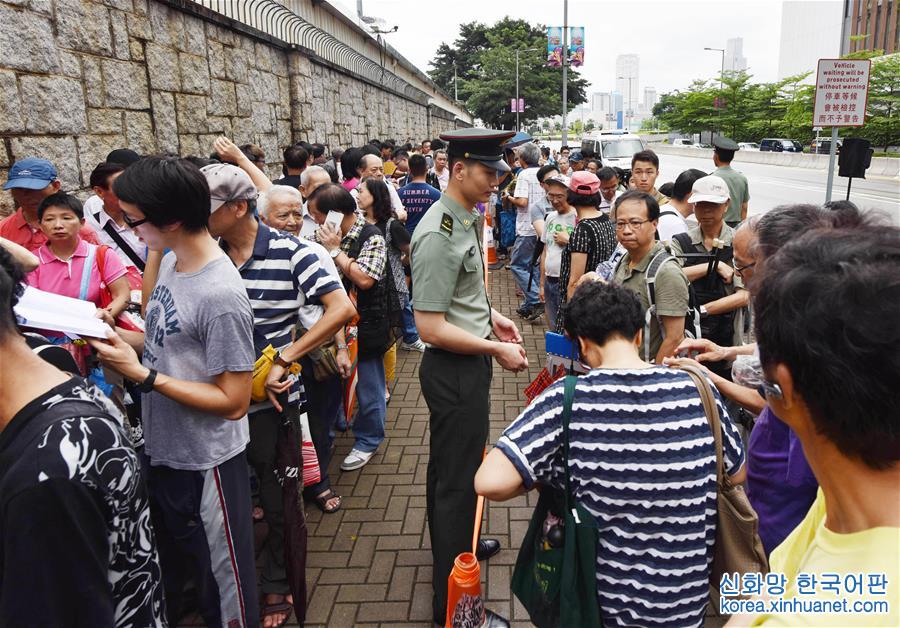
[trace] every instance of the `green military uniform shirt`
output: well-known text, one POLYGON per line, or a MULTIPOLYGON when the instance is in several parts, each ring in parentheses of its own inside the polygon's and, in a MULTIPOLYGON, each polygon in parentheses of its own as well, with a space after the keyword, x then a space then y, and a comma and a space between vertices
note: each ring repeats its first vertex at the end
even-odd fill
POLYGON ((414 309, 427 312, 444 312, 448 322, 481 338, 487 338, 491 332, 491 308, 485 291, 482 249, 482 218, 478 210, 468 210, 445 194, 429 208, 416 227, 411 244, 411 263, 414 309))
MULTIPOLYGON (((664 316, 684 317, 688 310, 689 298, 689 283, 678 263, 666 262, 657 270, 655 285, 656 315, 664 316)), ((647 254, 634 268, 630 268, 630 253, 626 253, 616 268, 613 281, 633 291, 638 297, 645 312, 650 306, 646 277, 646 272, 651 261, 658 252, 664 249, 664 245, 657 241, 647 254)), ((658 317, 652 316, 649 325, 649 356, 641 356, 652 362, 661 347, 663 339, 658 317)))
MULTIPOLYGON (((697 226, 690 229, 687 232, 693 246, 694 251, 682 251, 680 245, 674 237, 669 244, 672 254, 677 256, 683 253, 710 253, 703 243, 703 234, 701 228, 697 226)), ((743 307, 735 311, 733 341, 735 345, 743 344, 743 307)), ((718 237, 724 246, 733 246, 734 230, 724 223, 718 237)), ((734 273, 732 281, 725 284, 726 295, 732 295, 739 289, 744 289, 743 281, 739 274, 734 273)), ((678 258, 683 267, 686 261, 682 258, 678 258)))
POLYGON ((712 174, 721 178, 724 180, 729 190, 730 202, 725 215, 725 221, 730 224, 741 222, 741 210, 742 204, 749 201, 749 186, 746 177, 740 172, 732 168, 728 165, 719 167, 712 174))

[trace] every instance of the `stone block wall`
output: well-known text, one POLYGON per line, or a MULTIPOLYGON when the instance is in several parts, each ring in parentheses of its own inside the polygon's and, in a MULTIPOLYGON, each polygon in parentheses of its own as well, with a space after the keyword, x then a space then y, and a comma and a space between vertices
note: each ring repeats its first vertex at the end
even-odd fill
MULTIPOLYGON (((29 156, 48 157, 58 168, 64 189, 86 193, 90 172, 114 148, 129 147, 143 154, 171 152, 186 155, 209 155, 214 138, 223 133, 238 143, 256 143, 265 151, 272 176, 280 172, 281 149, 292 141, 304 140, 342 146, 359 145, 371 137, 421 140, 457 126, 453 114, 435 115, 435 108, 379 88, 377 75, 362 79, 269 38, 231 28, 226 21, 203 9, 189 14, 161 0, 0 0, 0 181, 4 181, 13 161, 29 156)), ((10 195, 0 194, 0 216, 13 210, 10 195)))

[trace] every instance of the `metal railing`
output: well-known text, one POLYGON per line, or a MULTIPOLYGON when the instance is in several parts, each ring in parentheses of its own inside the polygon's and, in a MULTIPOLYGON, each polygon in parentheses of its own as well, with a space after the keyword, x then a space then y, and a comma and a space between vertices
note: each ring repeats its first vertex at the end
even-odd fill
POLYGON ((391 90, 419 102, 427 102, 427 94, 345 43, 299 16, 274 0, 195 0, 197 4, 264 33, 287 44, 296 45, 311 51, 326 61, 374 81, 391 90))

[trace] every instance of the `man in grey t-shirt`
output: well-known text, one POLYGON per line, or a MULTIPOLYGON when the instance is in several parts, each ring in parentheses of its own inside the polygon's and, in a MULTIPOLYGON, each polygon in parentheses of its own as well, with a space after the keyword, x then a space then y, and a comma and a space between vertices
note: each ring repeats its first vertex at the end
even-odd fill
POLYGON ((249 439, 247 417, 254 362, 252 310, 239 273, 207 231, 211 194, 204 175, 191 163, 177 158, 148 157, 128 167, 113 184, 127 222, 152 251, 172 250, 162 259, 153 291, 146 306, 146 334, 117 329, 107 342, 92 341, 103 363, 138 384, 142 392, 145 446, 142 456, 154 528, 158 542, 169 625, 178 625, 185 582, 190 576, 197 585, 201 615, 209 626, 256 626, 259 616, 246 446, 249 439), (132 347, 143 351, 142 362, 132 347))

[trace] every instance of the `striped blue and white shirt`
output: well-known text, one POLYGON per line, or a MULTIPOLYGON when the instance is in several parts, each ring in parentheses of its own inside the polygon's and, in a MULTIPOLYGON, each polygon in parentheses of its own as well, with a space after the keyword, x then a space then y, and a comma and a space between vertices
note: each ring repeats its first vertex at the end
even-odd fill
MULTIPOLYGON (((599 527, 597 550, 597 589, 603 623, 607 626, 701 626, 708 597, 708 579, 713 553, 717 516, 714 442, 696 386, 687 373, 664 367, 625 370, 597 368, 578 378, 570 423, 570 477, 575 498, 596 517, 599 527)), ((537 481, 563 489, 562 436, 563 380, 550 386, 507 428, 497 444, 519 471, 528 489, 537 481)), ((726 474, 735 474, 745 462, 741 441, 716 391, 716 399, 721 419, 726 474)))
MULTIPOLYGON (((321 304, 320 297, 336 290, 343 290, 343 285, 329 274, 310 245, 288 234, 277 231, 260 222, 251 257, 238 269, 252 306, 254 319, 254 343, 260 345, 262 339, 280 352, 292 343, 291 333, 298 321, 301 307, 321 304)), ((301 385, 292 387, 289 397, 290 403, 299 401, 303 391, 301 385)), ((251 404, 250 413, 272 406, 269 401, 251 404)), ((257 354, 264 347, 256 346, 257 354)), ((227 245, 222 241, 221 246, 227 250, 227 245)))

